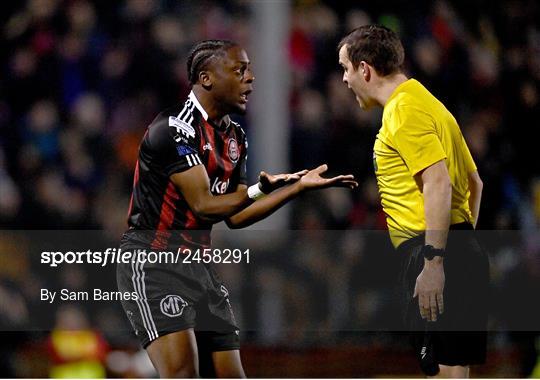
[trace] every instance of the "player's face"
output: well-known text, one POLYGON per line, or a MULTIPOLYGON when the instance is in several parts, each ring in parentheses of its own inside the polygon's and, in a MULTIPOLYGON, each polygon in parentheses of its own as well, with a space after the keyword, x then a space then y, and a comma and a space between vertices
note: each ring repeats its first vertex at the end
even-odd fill
POLYGON ((367 84, 363 76, 360 66, 355 69, 352 63, 349 59, 347 49, 349 45, 344 45, 339 52, 339 63, 342 67, 344 71, 343 76, 343 82, 352 90, 356 97, 356 99, 362 109, 366 109, 370 108, 371 104, 369 100, 367 89, 367 84))
POLYGON ((213 85, 212 91, 215 99, 226 113, 245 114, 249 95, 252 91, 252 84, 255 78, 251 70, 249 59, 245 50, 239 47, 233 47, 228 49, 224 57, 221 57, 215 65, 214 74, 216 79, 213 85))

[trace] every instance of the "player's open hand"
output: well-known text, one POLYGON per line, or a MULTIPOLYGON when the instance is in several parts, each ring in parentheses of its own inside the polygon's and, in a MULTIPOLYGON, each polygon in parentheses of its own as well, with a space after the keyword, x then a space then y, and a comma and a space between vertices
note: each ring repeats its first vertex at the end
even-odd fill
POLYGON ((261 189, 264 193, 268 194, 277 189, 289 184, 296 182, 303 176, 308 173, 308 170, 303 170, 298 172, 290 174, 278 174, 274 175, 261 171, 259 178, 260 185, 261 189))
POLYGON ((426 261, 423 270, 417 278, 413 298, 418 296, 419 310, 422 318, 432 322, 436 321, 438 314, 442 314, 444 310, 443 293, 445 282, 445 276, 442 262, 426 261))
POLYGON ((358 187, 358 184, 355 179, 353 175, 341 175, 330 178, 324 178, 320 176, 327 171, 328 167, 326 164, 324 164, 314 169, 309 171, 304 175, 300 178, 299 183, 303 191, 304 190, 310 190, 326 188, 331 187, 347 187, 351 189, 358 187))

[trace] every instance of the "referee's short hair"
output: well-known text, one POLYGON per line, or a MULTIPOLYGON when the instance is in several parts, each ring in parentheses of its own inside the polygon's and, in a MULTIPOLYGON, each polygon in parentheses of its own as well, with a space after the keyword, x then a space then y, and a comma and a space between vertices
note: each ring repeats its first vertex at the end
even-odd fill
POLYGON ((238 44, 232 41, 224 40, 204 40, 195 45, 190 52, 187 61, 187 71, 189 80, 192 85, 197 83, 200 72, 206 69, 207 65, 216 57, 223 56, 228 49, 232 47, 238 46, 238 44))
POLYGON ((348 58, 356 70, 362 60, 373 66, 379 75, 385 76, 402 71, 404 60, 404 50, 401 41, 395 32, 383 26, 377 25, 365 25, 355 29, 345 36, 340 42, 338 46, 338 52, 343 46, 347 45, 348 58))

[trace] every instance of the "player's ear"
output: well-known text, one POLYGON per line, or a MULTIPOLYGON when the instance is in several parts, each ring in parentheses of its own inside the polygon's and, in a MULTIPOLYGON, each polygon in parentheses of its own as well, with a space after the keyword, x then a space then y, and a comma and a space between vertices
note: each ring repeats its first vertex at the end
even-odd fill
POLYGON ((202 86, 204 88, 208 90, 211 89, 213 82, 213 76, 211 72, 203 70, 199 74, 199 82, 202 86))

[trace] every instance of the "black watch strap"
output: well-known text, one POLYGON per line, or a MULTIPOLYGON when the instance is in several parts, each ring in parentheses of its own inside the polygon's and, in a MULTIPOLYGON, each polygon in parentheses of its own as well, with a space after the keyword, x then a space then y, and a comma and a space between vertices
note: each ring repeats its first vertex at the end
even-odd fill
POLYGON ((436 256, 444 257, 445 253, 445 249, 437 249, 430 245, 424 245, 422 248, 421 252, 426 260, 431 260, 436 256))

